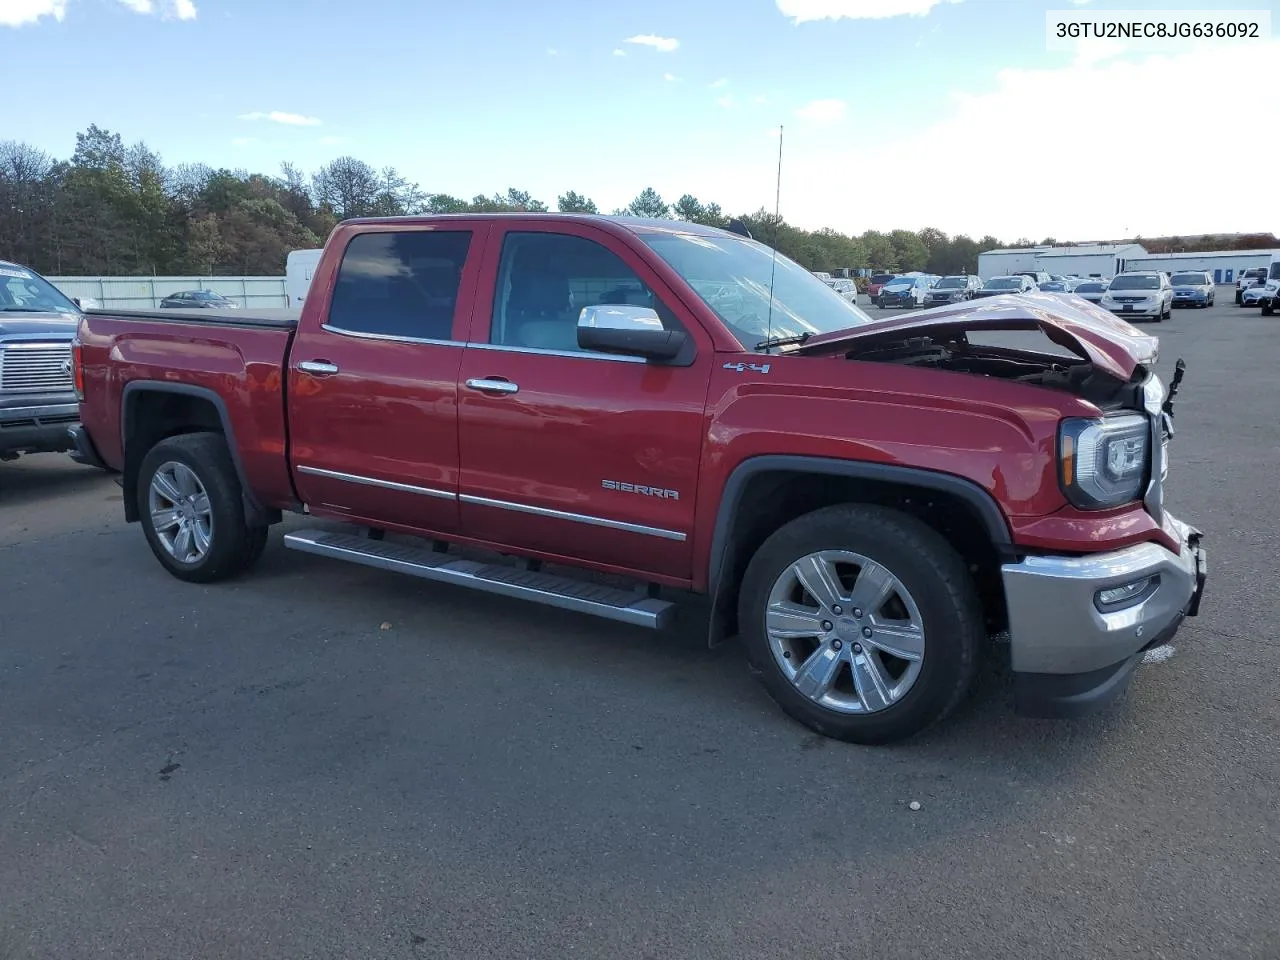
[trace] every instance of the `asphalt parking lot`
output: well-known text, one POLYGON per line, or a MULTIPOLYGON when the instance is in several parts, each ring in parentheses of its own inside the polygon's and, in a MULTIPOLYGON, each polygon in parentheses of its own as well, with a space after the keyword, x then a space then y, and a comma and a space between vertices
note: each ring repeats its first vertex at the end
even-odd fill
POLYGON ((969 705, 944 726, 897 748, 857 748, 818 738, 776 711, 731 646, 708 652, 696 626, 660 635, 288 552, 275 543, 253 575, 232 584, 199 588, 169 578, 122 515, 113 480, 52 455, 0 465, 0 958, 482 958, 550 957, 903 958, 1269 958, 1280 956, 1280 748, 1280 580, 1274 571, 1280 543, 1280 398, 1274 368, 1280 321, 1234 307, 1226 295, 1213 310, 1179 310, 1160 327, 1162 376, 1185 357, 1167 501, 1174 513, 1205 531, 1211 574, 1202 616, 1185 627, 1170 655, 1141 669, 1126 699, 1102 715, 1075 722, 1026 721, 1011 714, 1006 677, 989 667, 969 705))

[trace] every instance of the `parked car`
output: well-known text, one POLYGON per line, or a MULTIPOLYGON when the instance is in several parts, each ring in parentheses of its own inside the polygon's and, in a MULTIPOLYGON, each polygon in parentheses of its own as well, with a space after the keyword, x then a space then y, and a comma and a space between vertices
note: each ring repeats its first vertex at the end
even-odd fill
POLYGON ((25 453, 62 452, 73 448, 69 428, 79 422, 78 401, 71 378, 71 347, 82 313, 75 303, 36 272, 19 264, 0 260, 0 461, 12 460, 25 453))
POLYGON ((851 303, 857 303, 858 292, 854 281, 850 279, 836 278, 831 285, 834 290, 851 303))
POLYGON ((813 271, 813 275, 824 282, 829 286, 833 286, 834 280, 830 273, 823 271, 813 271))
POLYGON ((1237 279, 1236 285, 1235 304, 1242 305, 1244 290, 1251 286, 1256 282, 1265 280, 1267 276, 1267 267, 1248 268, 1240 273, 1237 279))
POLYGON ((1267 288, 1270 281, 1264 279, 1254 283, 1243 291, 1240 306, 1247 308, 1261 307, 1264 300, 1268 299, 1271 291, 1267 288))
POLYGON ((1078 296, 1092 303, 1099 304, 1108 287, 1108 281, 1102 280, 1084 280, 1077 284, 1072 292, 1078 296))
POLYGON ((1213 307, 1216 299, 1216 288, 1212 275, 1206 271, 1188 271, 1173 274, 1170 278, 1173 294, 1173 306, 1213 307))
POLYGON ((1038 289, 1041 284, 1051 282, 1054 278, 1046 272, 1040 271, 1032 271, 1030 272, 1023 272, 1018 275, 1029 277, 1038 289))
POLYGON ((1100 302, 1102 307, 1130 319, 1146 318, 1161 322, 1172 315, 1173 291, 1166 274, 1156 271, 1124 271, 1113 278, 1100 302))
POLYGON ((1070 284, 1065 280, 1055 280, 1051 279, 1039 285, 1038 289, 1045 292, 1065 293, 1070 292, 1070 284))
POLYGON ((887 273, 875 273, 870 276, 868 285, 867 292, 873 303, 878 303, 878 296, 883 286, 894 279, 896 275, 887 273))
POLYGON ((91 312, 81 323, 74 353, 82 416, 77 448, 120 474, 126 520, 139 523, 157 562, 178 580, 208 584, 251 568, 284 511, 347 527, 289 525, 286 548, 651 628, 664 626, 676 610, 668 588, 709 594, 709 642, 737 636, 764 688, 789 715, 824 735, 871 744, 905 738, 946 716, 969 689, 988 630, 1007 636, 1017 708, 1041 716, 1080 715, 1120 695, 1147 649, 1167 643, 1185 617, 1197 615, 1206 572, 1200 533, 1165 512, 1165 389, 1153 371, 1159 341, 1063 301, 1030 307, 1017 298, 874 321, 800 266, 748 237, 696 224, 534 213, 344 221, 332 233, 300 316, 91 312), (976 337, 960 352, 945 349, 970 331, 1041 328, 1059 345, 1051 354, 984 346, 976 337), (449 543, 515 559, 475 560, 449 543))
POLYGON ((1034 292, 1038 288, 1028 275, 1024 274, 996 277, 988 280, 976 294, 979 299, 993 296, 1034 292))
POLYGON ((1269 265, 1267 278, 1264 284, 1265 292, 1259 300, 1262 315, 1267 316, 1273 315, 1280 303, 1280 254, 1273 254, 1269 265))
POLYGON ((982 281, 979 277, 971 275, 953 275, 942 277, 928 293, 926 300, 926 306, 936 306, 964 301, 973 299, 983 287, 982 281))
POLYGON ((176 292, 164 298, 158 305, 162 308, 199 309, 237 309, 239 305, 235 301, 214 292, 205 290, 176 292))
POLYGON ((878 297, 877 304, 880 308, 923 307, 926 303, 931 286, 931 278, 922 276, 904 276, 898 277, 883 286, 878 297))

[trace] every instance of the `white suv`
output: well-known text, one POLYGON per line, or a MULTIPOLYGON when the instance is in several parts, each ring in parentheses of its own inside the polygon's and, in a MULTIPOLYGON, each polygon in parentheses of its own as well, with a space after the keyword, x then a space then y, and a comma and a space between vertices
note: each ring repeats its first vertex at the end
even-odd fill
POLYGON ((1172 313, 1173 291, 1167 274, 1153 271, 1128 271, 1119 274, 1111 281, 1100 302, 1102 307, 1120 316, 1133 319, 1146 318, 1159 322, 1170 317, 1172 313))

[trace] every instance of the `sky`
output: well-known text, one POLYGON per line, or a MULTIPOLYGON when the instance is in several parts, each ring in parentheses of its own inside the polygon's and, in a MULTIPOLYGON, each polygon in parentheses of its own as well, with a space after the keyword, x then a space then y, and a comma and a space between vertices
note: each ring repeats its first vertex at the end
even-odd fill
MULTIPOLYGON (((604 211, 623 206, 648 185, 671 201, 686 192, 736 213, 775 206, 781 130, 780 211, 793 225, 846 232, 929 227, 980 237, 1076 240, 1280 229, 1280 203, 1274 195, 1280 104, 1280 39, 1049 42, 1046 10, 1101 17, 1116 9, 1157 21, 1164 11, 1222 7, 1214 2, 1075 0, 547 0, 359 0, 0 0, 0 134, 69 157, 76 133, 93 122, 156 149, 167 163, 196 162, 273 174, 288 160, 310 172, 341 154, 397 169, 428 191, 468 197, 516 187, 550 204, 569 189, 590 196, 604 211)), ((1230 7, 1267 12, 1280 25, 1276 3, 1234 0, 1230 7)))

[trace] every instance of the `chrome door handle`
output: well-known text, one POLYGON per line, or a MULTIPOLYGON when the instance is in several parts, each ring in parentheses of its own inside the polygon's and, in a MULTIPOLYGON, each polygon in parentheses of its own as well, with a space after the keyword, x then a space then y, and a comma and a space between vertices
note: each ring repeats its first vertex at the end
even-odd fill
POLYGON ((339 369, 337 365, 324 361, 305 361, 298 364, 298 369, 305 372, 317 375, 329 375, 338 373, 339 369))
POLYGON ((507 380, 495 379, 473 379, 465 380, 465 386, 473 390, 511 394, 516 393, 519 389, 518 385, 507 380))

